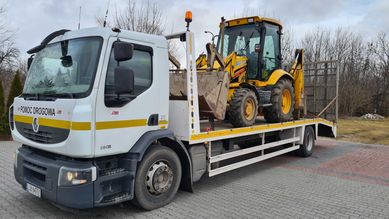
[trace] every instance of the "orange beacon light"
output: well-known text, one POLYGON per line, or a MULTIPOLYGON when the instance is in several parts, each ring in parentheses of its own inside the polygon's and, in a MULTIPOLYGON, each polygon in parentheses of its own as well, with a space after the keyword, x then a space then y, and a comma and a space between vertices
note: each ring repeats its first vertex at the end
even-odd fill
POLYGON ((187 27, 186 25, 188 32, 189 30, 189 25, 191 21, 192 23, 192 12, 190 11, 186 11, 185 16, 185 20, 187 24, 187 27))

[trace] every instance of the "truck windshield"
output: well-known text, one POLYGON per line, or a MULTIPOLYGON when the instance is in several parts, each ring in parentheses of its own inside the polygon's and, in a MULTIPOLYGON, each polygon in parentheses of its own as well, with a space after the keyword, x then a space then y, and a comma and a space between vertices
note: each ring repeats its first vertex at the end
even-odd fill
POLYGON ((37 53, 29 70, 22 96, 39 99, 41 97, 70 98, 79 98, 87 96, 90 92, 97 67, 102 44, 102 39, 99 37, 87 37, 62 41, 50 44, 37 53))

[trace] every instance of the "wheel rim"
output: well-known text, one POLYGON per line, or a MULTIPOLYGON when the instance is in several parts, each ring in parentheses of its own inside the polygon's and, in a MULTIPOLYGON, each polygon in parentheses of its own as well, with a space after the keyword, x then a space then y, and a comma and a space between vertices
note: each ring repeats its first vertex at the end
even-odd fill
POLYGON ((307 136, 307 147, 306 145, 307 151, 311 151, 313 147, 313 137, 311 133, 308 133, 307 136))
POLYGON ((255 114, 255 105, 254 100, 250 99, 247 99, 244 106, 244 114, 246 119, 248 120, 252 120, 254 118, 255 114))
POLYGON ((291 94, 289 90, 288 89, 284 89, 282 93, 282 99, 281 103, 282 103, 281 105, 282 111, 284 114, 288 114, 290 112, 292 100, 291 98, 291 94))
POLYGON ((154 195, 159 195, 166 192, 171 188, 173 180, 173 171, 167 163, 166 161, 158 161, 153 164, 149 169, 146 178, 146 182, 147 188, 150 193, 154 195))

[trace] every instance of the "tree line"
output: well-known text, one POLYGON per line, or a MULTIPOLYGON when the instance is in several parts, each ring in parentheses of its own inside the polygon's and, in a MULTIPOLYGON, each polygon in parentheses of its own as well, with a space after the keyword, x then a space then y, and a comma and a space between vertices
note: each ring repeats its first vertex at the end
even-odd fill
POLYGON ((20 57, 20 51, 15 47, 14 36, 14 32, 9 29, 3 19, 6 11, 4 7, 0 5, 0 140, 10 134, 10 130, 8 124, 8 108, 12 105, 14 97, 18 96, 22 93, 23 85, 23 81, 25 77, 26 69, 26 65, 20 57))
MULTIPOLYGON (((389 117, 389 38, 387 34, 383 32, 377 33, 375 37, 371 40, 367 40, 359 33, 350 29, 340 27, 334 30, 322 27, 318 27, 310 32, 306 33, 299 43, 293 40, 291 31, 285 31, 283 50, 284 53, 291 54, 294 48, 305 48, 305 62, 314 62, 328 60, 337 60, 339 64, 338 68, 339 76, 339 114, 345 116, 359 116, 366 113, 377 113, 389 117)), ((284 60, 289 63, 292 57, 287 55, 284 60)))

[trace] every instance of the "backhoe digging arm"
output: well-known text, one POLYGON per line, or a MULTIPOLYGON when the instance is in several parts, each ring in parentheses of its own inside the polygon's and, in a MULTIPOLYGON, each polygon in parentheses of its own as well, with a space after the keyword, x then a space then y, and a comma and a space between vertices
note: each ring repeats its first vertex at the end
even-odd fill
POLYGON ((295 57, 290 73, 293 76, 294 80, 295 103, 295 115, 296 119, 301 117, 300 113, 305 111, 303 111, 305 107, 304 100, 304 49, 296 49, 295 53, 295 57))

